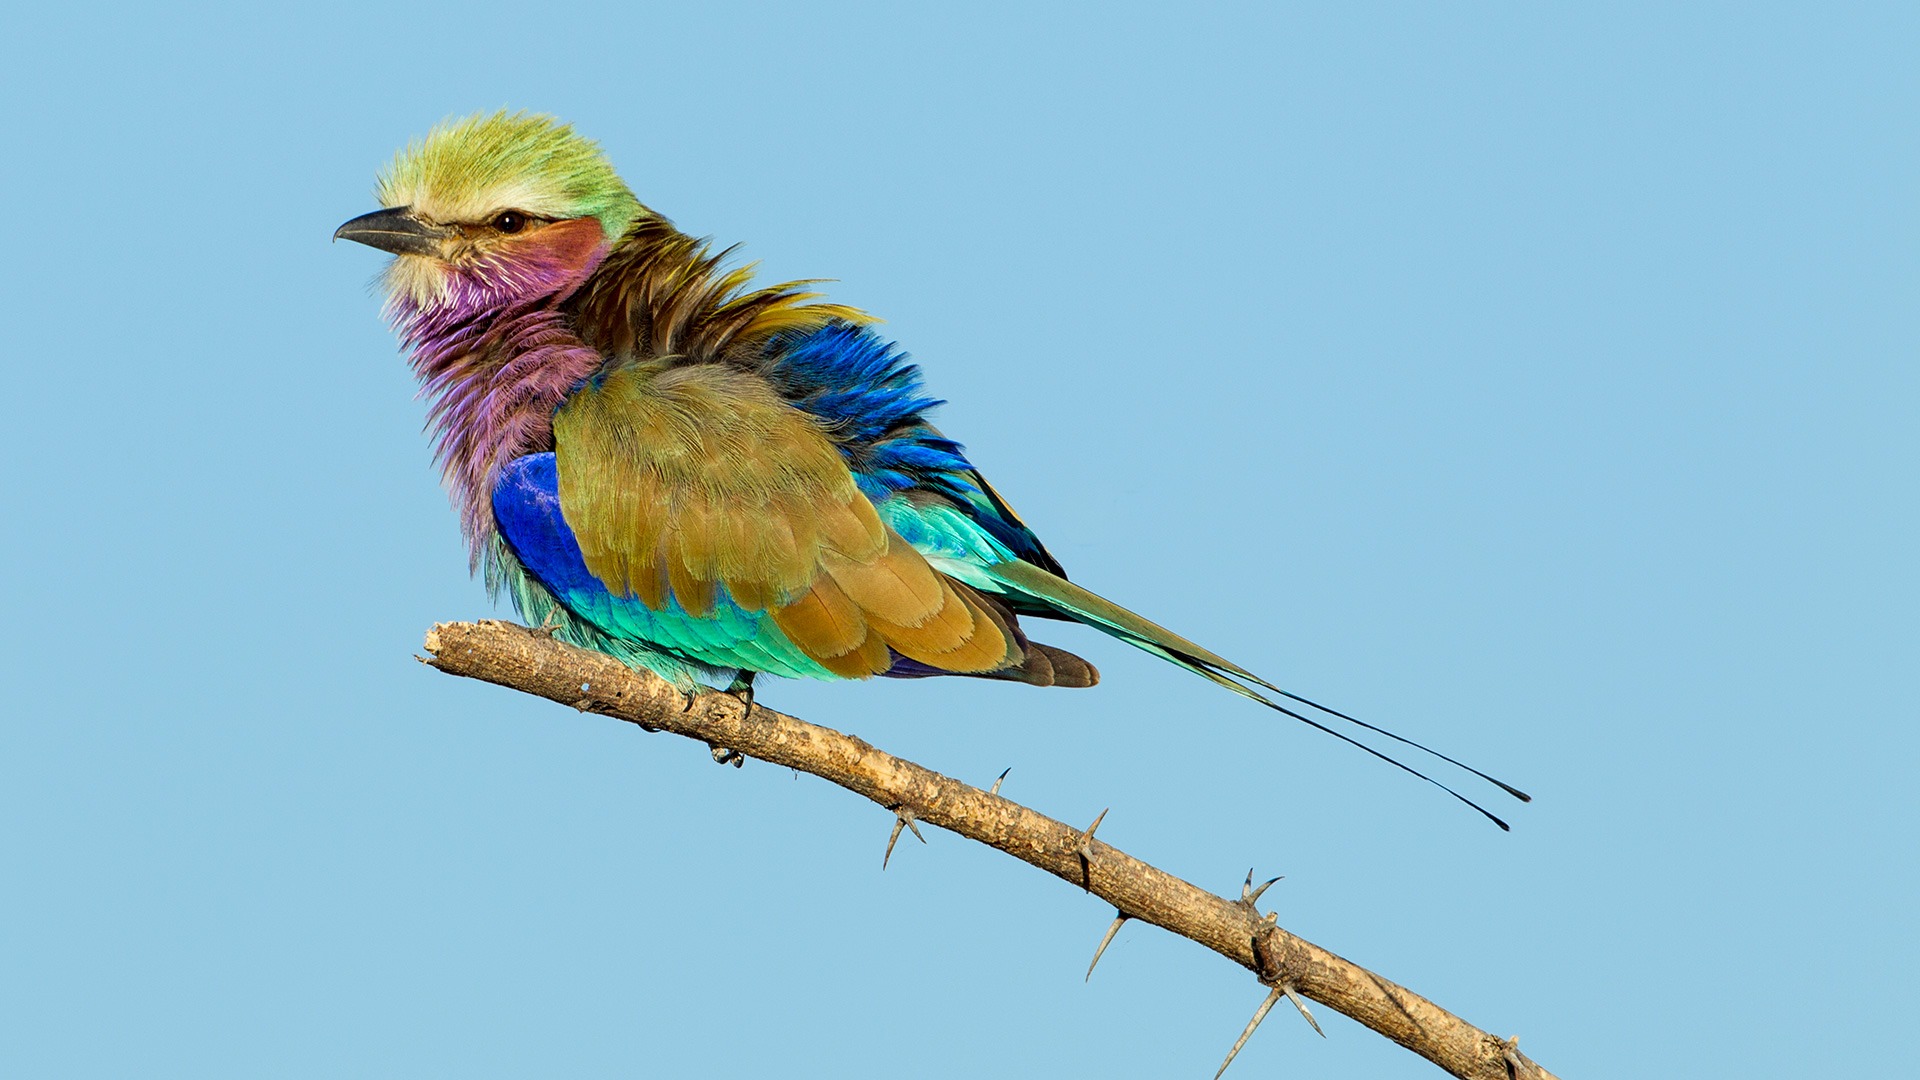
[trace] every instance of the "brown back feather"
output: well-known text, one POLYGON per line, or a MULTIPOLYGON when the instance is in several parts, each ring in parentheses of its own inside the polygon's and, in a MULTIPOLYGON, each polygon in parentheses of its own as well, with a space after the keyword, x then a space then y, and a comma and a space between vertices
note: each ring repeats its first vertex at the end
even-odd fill
POLYGON ((720 270, 732 248, 713 254, 706 243, 679 232, 663 218, 649 217, 636 222, 568 305, 582 338, 617 362, 674 357, 681 362, 708 363, 741 360, 770 337, 786 331, 815 329, 837 319, 865 324, 874 320, 853 307, 815 302, 820 294, 807 290, 816 281, 793 281, 750 291, 751 267, 720 270))

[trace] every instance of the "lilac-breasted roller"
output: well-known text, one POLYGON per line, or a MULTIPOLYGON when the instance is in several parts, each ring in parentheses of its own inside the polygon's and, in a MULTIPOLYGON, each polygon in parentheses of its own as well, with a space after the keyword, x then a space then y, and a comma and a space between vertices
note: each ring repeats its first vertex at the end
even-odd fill
POLYGON ((379 210, 348 221, 334 234, 394 254, 384 276, 388 316, 405 342, 429 408, 437 458, 459 509, 473 564, 532 621, 552 628, 556 637, 654 672, 689 692, 706 681, 749 695, 755 674, 832 679, 966 675, 1046 686, 1091 687, 1099 675, 1084 658, 1028 638, 1023 618, 1078 621, 1361 747, 1499 819, 1439 782, 1262 694, 1258 687, 1356 724, 1361 722, 1280 690, 1247 670, 1067 580, 1059 563, 955 443, 926 419, 933 405, 917 368, 856 309, 823 301, 801 281, 761 288, 635 198, 596 145, 547 117, 500 113, 446 122, 400 153, 378 181, 379 210))

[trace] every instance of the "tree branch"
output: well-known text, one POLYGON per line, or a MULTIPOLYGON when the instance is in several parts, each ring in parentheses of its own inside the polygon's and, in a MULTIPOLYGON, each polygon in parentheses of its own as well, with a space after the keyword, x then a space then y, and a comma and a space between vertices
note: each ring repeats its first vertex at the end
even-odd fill
POLYGON ((1464 1080, 1554 1080, 1551 1074, 1522 1055, 1513 1041, 1495 1038, 1422 997, 1281 928, 1257 910, 1258 891, 1237 902, 1215 895, 1123 853, 1093 836, 1095 825, 1079 830, 1006 799, 887 754, 854 737, 755 705, 748 713, 732 695, 702 694, 692 701, 661 679, 629 668, 610 657, 570 646, 516 624, 488 620, 477 623, 441 623, 426 635, 427 664, 450 674, 487 681, 658 731, 662 730, 824 778, 895 812, 904 821, 934 824, 1012 855, 1107 900, 1124 917, 1149 922, 1207 947, 1251 971, 1274 992, 1260 1014, 1281 994, 1311 998, 1403 1045, 1464 1080))

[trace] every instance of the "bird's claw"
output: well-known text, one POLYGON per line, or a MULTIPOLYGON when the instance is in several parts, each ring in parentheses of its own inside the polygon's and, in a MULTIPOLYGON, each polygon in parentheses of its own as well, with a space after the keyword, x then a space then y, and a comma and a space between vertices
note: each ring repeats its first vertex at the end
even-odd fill
POLYGON ((751 713, 754 706, 754 672, 738 672, 724 692, 741 702, 743 718, 751 713))

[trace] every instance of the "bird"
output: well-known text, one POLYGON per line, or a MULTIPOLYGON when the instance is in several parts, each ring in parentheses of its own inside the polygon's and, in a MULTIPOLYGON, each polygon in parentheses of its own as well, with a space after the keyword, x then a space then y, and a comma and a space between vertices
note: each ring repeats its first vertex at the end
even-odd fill
POLYGON ((1075 583, 1014 508, 928 416, 936 406, 917 365, 859 309, 825 300, 816 278, 761 286, 707 241, 687 235, 634 196, 598 144, 551 116, 503 110, 447 119, 401 149, 376 180, 377 210, 347 220, 333 234, 394 256, 377 278, 385 309, 425 397, 434 453, 469 547, 470 570, 551 636, 656 674, 688 694, 721 685, 751 708, 756 675, 839 680, 964 676, 1048 687, 1091 688, 1100 674, 1084 657, 1027 636, 1029 621, 1079 622, 1353 745, 1441 789, 1507 830, 1507 823, 1454 788, 1331 726, 1342 720, 1448 761, 1526 802, 1526 793, 1427 747, 1299 696, 1075 583))

